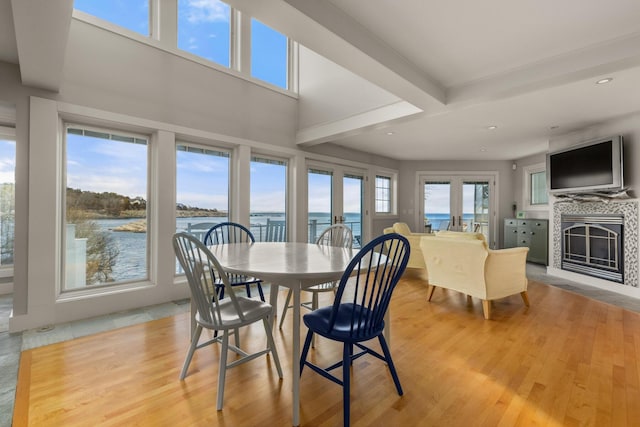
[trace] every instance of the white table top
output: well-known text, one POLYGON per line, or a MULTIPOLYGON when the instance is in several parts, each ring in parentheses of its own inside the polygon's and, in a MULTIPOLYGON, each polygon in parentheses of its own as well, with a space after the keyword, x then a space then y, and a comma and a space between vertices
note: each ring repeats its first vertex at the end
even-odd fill
POLYGON ((339 278, 344 272, 347 265, 357 251, 347 248, 330 247, 307 243, 283 242, 257 242, 250 245, 245 243, 217 245, 211 246, 210 250, 227 272, 249 274, 285 286, 293 286, 297 283, 304 282, 315 284, 327 280, 339 278))

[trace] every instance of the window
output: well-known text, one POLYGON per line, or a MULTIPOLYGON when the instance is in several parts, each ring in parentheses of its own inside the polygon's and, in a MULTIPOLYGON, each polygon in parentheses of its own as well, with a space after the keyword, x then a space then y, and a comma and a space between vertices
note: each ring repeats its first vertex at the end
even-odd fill
POLYGON ((66 129, 66 158, 65 207, 63 235, 64 271, 63 291, 148 279, 148 236, 146 232, 147 217, 148 157, 147 137, 111 130, 93 129, 69 124, 66 129))
POLYGON ((391 177, 376 175, 375 184, 375 213, 391 213, 391 177))
POLYGON ((15 137, 14 129, 8 128, 0 127, 0 270, 11 269, 13 265, 14 243, 15 205, 15 158, 16 154, 15 137))
POLYGON ((287 37, 255 19, 251 19, 251 76, 287 90, 288 48, 288 41, 287 37))
POLYGON ((250 175, 250 228, 257 241, 265 241, 267 236, 267 224, 279 221, 286 224, 287 216, 287 162, 283 160, 268 158, 260 156, 255 156, 251 158, 250 175))
POLYGON ((81 11, 135 32, 139 33, 145 36, 150 36, 150 0, 120 0, 116 1, 112 0, 74 0, 74 8, 81 11))
MULTIPOLYGON (((202 240, 207 231, 215 224, 229 220, 229 201, 230 153, 223 150, 193 146, 185 143, 178 143, 176 147, 176 232, 186 231, 202 240)), ((176 259, 176 273, 180 272, 179 266, 176 259)))
POLYGON ((537 210, 547 209, 548 199, 545 164, 539 164, 528 166, 523 168, 524 180, 524 191, 525 199, 523 205, 525 210, 537 210))
POLYGON ((205 1, 197 0, 178 0, 178 48, 229 68, 231 61, 230 55, 231 13, 231 8, 226 4, 218 0, 205 1))

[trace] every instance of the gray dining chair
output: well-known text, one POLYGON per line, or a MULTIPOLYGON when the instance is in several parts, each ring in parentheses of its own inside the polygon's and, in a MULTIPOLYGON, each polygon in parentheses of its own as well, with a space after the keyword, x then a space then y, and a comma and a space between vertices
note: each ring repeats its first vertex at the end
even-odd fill
MULTIPOLYGON (((351 248, 353 244, 353 236, 351 228, 343 224, 335 224, 325 229, 321 234, 316 241, 317 245, 351 248)), ((335 292, 338 280, 315 285, 304 290, 312 293, 312 300, 308 302, 302 302, 301 306, 311 310, 316 310, 318 306, 319 293, 328 292, 335 292)), ((293 307, 290 303, 292 292, 289 288, 279 323, 279 328, 282 329, 283 323, 288 310, 293 307)))
POLYGON ((268 218, 267 220, 265 237, 264 242, 282 242, 286 241, 287 236, 286 229, 286 221, 282 220, 272 220, 268 218))
POLYGON ((213 254, 196 238, 186 233, 178 233, 173 236, 173 248, 187 278, 192 300, 197 309, 195 317, 196 325, 180 376, 180 381, 185 379, 194 351, 213 343, 221 343, 217 392, 217 409, 221 410, 223 406, 224 388, 227 369, 234 367, 271 352, 279 378, 283 377, 281 367, 272 334, 269 319, 272 312, 272 306, 266 302, 236 295, 226 274, 213 254), (240 328, 259 321, 263 322, 268 346, 264 349, 250 354, 240 348, 237 340, 240 328), (217 336, 199 345, 199 341, 203 328, 221 332, 217 336), (221 280, 226 290, 227 298, 221 299, 215 285, 221 280), (241 356, 228 363, 227 358, 229 349, 241 356), (229 335, 236 335, 236 346, 229 343, 229 335))

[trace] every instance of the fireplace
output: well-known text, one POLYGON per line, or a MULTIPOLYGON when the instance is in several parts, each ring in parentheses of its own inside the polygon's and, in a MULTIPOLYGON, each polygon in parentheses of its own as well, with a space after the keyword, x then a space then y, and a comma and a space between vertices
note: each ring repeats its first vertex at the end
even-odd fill
POLYGON ((567 270, 621 283, 624 283, 624 219, 623 215, 562 215, 561 219, 562 237, 562 246, 561 253, 562 259, 561 268, 567 270))
POLYGON ((617 286, 618 284, 638 288, 640 283, 639 278, 639 236, 640 205, 637 200, 625 200, 605 199, 600 201, 556 201, 553 205, 552 246, 549 271, 555 271, 560 276, 590 284, 607 287, 607 282, 617 286), (567 256, 564 252, 567 244, 572 245, 567 256), (564 229, 576 226, 566 233, 569 237, 565 238, 564 229), (617 240, 615 249, 611 243, 617 240), (583 249, 580 245, 579 241, 583 242, 583 249), (560 272, 566 272, 565 276, 560 272))

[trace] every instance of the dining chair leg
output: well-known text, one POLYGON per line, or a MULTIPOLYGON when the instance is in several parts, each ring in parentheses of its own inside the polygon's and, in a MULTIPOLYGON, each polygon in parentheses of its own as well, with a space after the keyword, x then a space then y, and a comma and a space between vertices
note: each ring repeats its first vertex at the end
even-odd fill
POLYGON ((279 324, 279 329, 282 329, 283 323, 290 304, 292 294, 292 290, 290 289, 289 289, 287 295, 286 299, 285 299, 283 311, 281 317, 279 324))
POLYGON ((383 334, 381 334, 378 336, 380 344, 395 385, 398 393, 401 397, 403 395, 403 391, 391 356, 389 348, 383 334))
POLYGON ((248 298, 251 298, 251 295, 250 284, 246 284, 245 286, 246 292, 248 298))
POLYGON ((197 325, 192 337, 189 349, 183 365, 183 367, 179 378, 182 380, 185 378, 193 355, 196 349, 202 330, 202 326, 197 325))
POLYGON ((343 411, 344 425, 345 427, 350 425, 350 376, 351 358, 352 350, 351 352, 352 345, 345 343, 343 347, 343 364, 342 368, 343 372, 343 411))
POLYGON ((261 301, 266 302, 263 291, 262 287, 260 283, 257 283, 257 287, 258 291, 261 301))
POLYGON ((263 323, 265 328, 268 343, 268 347, 273 357, 279 377, 279 378, 283 378, 283 375, 277 351, 273 337, 270 324, 267 319, 263 319, 263 323))
POLYGON ((237 348, 241 348, 240 342, 240 338, 239 329, 237 328, 235 329, 234 330, 234 336, 235 345, 237 348))
POLYGON ((312 341, 314 333, 310 330, 309 330, 305 339, 300 359, 300 374, 302 374, 303 368, 304 368, 308 353, 311 341, 312 341))
POLYGON ((222 347, 220 355, 218 383, 217 396, 217 410, 219 411, 223 409, 224 388, 226 375, 229 337, 228 331, 224 331, 222 339, 222 347))

